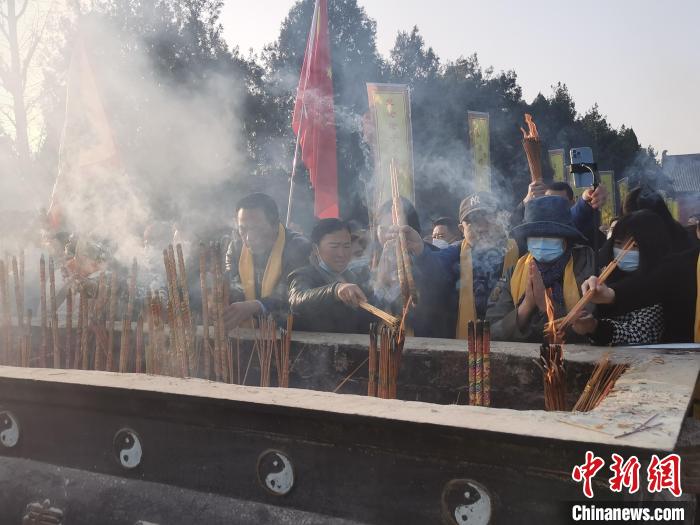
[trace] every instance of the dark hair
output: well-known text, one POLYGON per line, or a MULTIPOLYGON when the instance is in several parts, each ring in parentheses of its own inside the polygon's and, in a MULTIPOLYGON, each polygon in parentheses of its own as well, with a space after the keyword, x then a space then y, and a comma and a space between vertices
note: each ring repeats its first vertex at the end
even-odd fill
POLYGON ((433 229, 437 226, 445 226, 450 232, 455 233, 459 233, 458 223, 456 219, 449 217, 441 217, 433 221, 433 229))
POLYGON ((560 192, 565 191, 567 196, 570 201, 574 199, 574 193, 572 187, 568 183, 559 181, 555 181, 548 185, 548 190, 560 192))
POLYGON ((269 195, 262 193, 252 193, 239 200, 236 206, 236 215, 242 209, 258 209, 262 210, 269 223, 273 225, 280 223, 279 212, 276 202, 269 195))
MULTIPOLYGON (((421 229, 419 217, 415 208, 411 202, 402 196, 401 201, 402 203, 407 225, 414 229, 416 231, 420 233, 421 229)), ((392 213, 392 201, 387 201, 379 208, 379 217, 392 213)))
POLYGON ((344 230, 351 234, 350 227, 347 222, 334 218, 320 219, 313 229, 311 235, 311 240, 314 244, 319 245, 323 238, 327 235, 339 231, 344 230))
POLYGON ((619 219, 613 228, 611 248, 615 240, 623 240, 633 236, 638 247, 640 256, 639 272, 645 272, 653 268, 665 257, 671 252, 671 241, 668 235, 666 227, 660 216, 650 210, 641 210, 626 215, 619 219))
POLYGON ((687 232, 673 217, 667 206, 663 196, 646 185, 642 185, 631 190, 626 197, 623 204, 623 216, 627 215, 640 210, 648 210, 653 212, 660 218, 666 229, 666 234, 670 236, 671 244, 672 242, 671 250, 675 252, 682 251, 691 247, 690 239, 687 232))

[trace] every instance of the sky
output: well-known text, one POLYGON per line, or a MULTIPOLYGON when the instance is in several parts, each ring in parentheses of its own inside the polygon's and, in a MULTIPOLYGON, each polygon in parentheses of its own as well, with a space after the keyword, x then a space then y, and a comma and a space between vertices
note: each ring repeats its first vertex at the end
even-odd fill
MULTIPOLYGON (((444 62, 477 52, 482 67, 493 66, 495 70, 515 70, 528 103, 539 93, 550 94, 552 85, 560 81, 568 86, 579 112, 584 113, 596 103, 616 129, 623 124, 634 129, 642 146, 652 145, 659 153, 665 149, 670 154, 700 153, 700 0, 590 0, 586 2, 490 0, 357 0, 377 23, 377 42, 380 53, 387 57, 398 31, 406 31, 417 25, 426 42, 444 62)), ((251 48, 255 53, 277 38, 281 23, 295 0, 225 0, 221 21, 227 42, 245 53, 251 48)))

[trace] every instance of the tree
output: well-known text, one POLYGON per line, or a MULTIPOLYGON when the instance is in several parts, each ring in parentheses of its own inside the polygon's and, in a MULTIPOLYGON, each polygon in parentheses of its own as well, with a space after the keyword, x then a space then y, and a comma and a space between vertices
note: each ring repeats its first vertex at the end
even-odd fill
POLYGON ((55 2, 36 0, 6 0, 0 10, 0 35, 7 50, 7 54, 0 57, 0 91, 8 102, 0 106, 1 126, 7 135, 13 137, 14 147, 22 177, 26 177, 31 170, 32 152, 32 141, 37 147, 43 134, 43 125, 38 105, 40 97, 43 77, 41 69, 57 47, 56 27, 62 13, 59 5, 55 2))

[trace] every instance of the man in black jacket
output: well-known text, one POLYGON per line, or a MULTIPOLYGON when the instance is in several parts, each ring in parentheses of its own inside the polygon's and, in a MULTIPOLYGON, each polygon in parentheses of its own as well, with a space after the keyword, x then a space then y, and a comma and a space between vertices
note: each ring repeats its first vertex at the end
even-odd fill
POLYGON ((274 200, 264 193, 253 193, 240 200, 236 208, 238 231, 241 241, 240 249, 237 249, 235 242, 231 242, 226 253, 226 271, 232 286, 232 303, 225 309, 225 321, 228 329, 234 328, 257 315, 272 314, 281 318, 282 314, 286 315, 288 296, 288 277, 291 272, 307 264, 312 245, 306 238, 285 228, 280 222, 278 209, 274 200))
POLYGON ((346 333, 366 333, 369 327, 370 317, 368 313, 357 308, 359 302, 366 302, 369 294, 369 273, 366 268, 354 270, 348 268, 352 255, 352 244, 350 228, 347 223, 337 219, 323 219, 317 224, 312 233, 313 252, 310 258, 310 264, 293 272, 290 277, 289 304, 294 317, 294 328, 304 331, 312 331, 346 333))

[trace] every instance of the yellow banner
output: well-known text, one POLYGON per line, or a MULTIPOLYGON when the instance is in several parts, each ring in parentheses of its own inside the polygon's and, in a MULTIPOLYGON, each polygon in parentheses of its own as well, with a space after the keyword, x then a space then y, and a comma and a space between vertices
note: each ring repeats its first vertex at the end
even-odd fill
POLYGON ((629 192, 629 185, 628 178, 626 177, 621 179, 617 182, 619 201, 619 207, 618 212, 621 216, 622 212, 622 207, 629 192))
POLYGON ((399 189, 401 195, 415 204, 411 118, 409 89, 407 85, 367 83, 367 87, 370 117, 366 134, 374 155, 375 210, 391 198, 391 189, 390 166, 393 161, 398 171, 399 189))
POLYGON ((473 191, 491 191, 490 150, 489 114, 487 113, 468 111, 468 125, 470 146, 472 150, 474 170, 473 191))
POLYGON ((616 214, 616 207, 614 185, 614 171, 600 171, 599 174, 600 184, 606 189, 608 196, 605 206, 601 210, 601 225, 610 225, 616 214))
POLYGON ((565 153, 563 149, 557 149, 553 150, 549 150, 548 153, 550 165, 553 173, 553 182, 566 182, 567 180, 565 169, 565 153))
POLYGON ((665 201, 667 206, 673 217, 676 221, 680 221, 680 215, 679 204, 677 200, 671 197, 665 197, 665 201))

